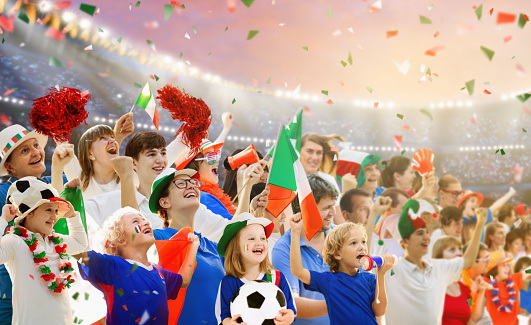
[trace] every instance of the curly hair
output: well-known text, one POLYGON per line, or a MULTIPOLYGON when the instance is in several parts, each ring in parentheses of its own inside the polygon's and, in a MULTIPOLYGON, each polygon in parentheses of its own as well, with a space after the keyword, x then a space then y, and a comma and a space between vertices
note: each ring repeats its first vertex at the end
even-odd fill
POLYGON ((339 269, 339 262, 334 256, 341 248, 350 236, 350 231, 353 229, 357 229, 362 232, 366 240, 367 234, 364 226, 358 223, 346 222, 332 229, 326 237, 323 249, 323 256, 324 260, 329 266, 331 272, 337 272, 339 269))
POLYGON ((110 216, 107 219, 104 223, 102 228, 104 233, 105 244, 103 249, 105 254, 119 256, 118 248, 117 244, 125 242, 125 233, 123 221, 124 216, 131 213, 136 214, 144 218, 140 211, 130 207, 124 207, 116 211, 110 216))

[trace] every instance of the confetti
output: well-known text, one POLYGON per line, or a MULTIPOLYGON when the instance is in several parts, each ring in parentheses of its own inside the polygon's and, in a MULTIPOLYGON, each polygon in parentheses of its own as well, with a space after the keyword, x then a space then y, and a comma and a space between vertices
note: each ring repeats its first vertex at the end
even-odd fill
POLYGON ((435 38, 439 36, 440 34, 440 32, 438 31, 436 31, 433 36, 435 38))
POLYGON ((514 225, 517 229, 522 222, 521 218, 520 220, 519 218, 514 224, 514 225))
POLYGON ((225 29, 225 33, 227 31, 229 27, 227 26, 225 29))
POLYGON ((183 56, 183 52, 180 52, 179 58, 182 58, 183 56))
POLYGON ((480 46, 480 48, 485 55, 486 55, 490 62, 491 60, 492 62, 492 59, 495 53, 494 51, 483 46, 480 46))
POLYGON ((330 99, 325 103, 332 105, 335 103, 330 99))
POLYGON ((373 105, 375 109, 378 108, 379 102, 374 102, 374 105, 373 105))
POLYGON ((134 82, 134 87, 138 88, 142 88, 142 85, 138 83, 134 82))
POLYGON ((194 32, 195 35, 197 32, 197 27, 196 26, 192 26, 192 28, 194 32))
POLYGON ((132 5, 130 2, 129 7, 130 12, 132 9, 132 5))
POLYGON ((81 3, 79 9, 87 14, 91 16, 93 16, 96 11, 96 6, 87 4, 81 3))
POLYGON ((482 14, 482 10, 483 8, 482 3, 476 10, 475 8, 475 13, 477 17, 478 20, 481 20, 482 14))
POLYGON ((327 96, 328 96, 328 92, 329 94, 328 90, 321 90, 321 93, 327 96))
POLYGON ((266 80, 266 84, 270 84, 271 80, 271 78, 268 78, 267 82, 266 80))
POLYGON ((247 40, 250 40, 254 38, 259 32, 258 30, 250 30, 248 33, 247 40))
POLYGON ((241 0, 244 5, 248 8, 251 6, 254 1, 255 0, 241 0))
POLYGON ((472 95, 474 91, 474 89, 475 79, 471 80, 465 83, 465 86, 467 91, 469 95, 472 95))
POLYGON ((117 40, 119 44, 120 42, 121 44, 121 42, 123 38, 121 35, 117 40))
POLYGON ((497 20, 496 22, 497 24, 512 23, 516 20, 516 15, 514 14, 499 12, 497 16, 497 20))
POLYGON ((369 92, 370 93, 372 94, 373 92, 373 88, 372 88, 368 86, 366 86, 366 88, 369 92))
POLYGON ((308 51, 308 47, 302 47, 303 50, 308 51))
POLYGON ((483 92, 488 95, 489 95, 492 93, 486 89, 483 91, 483 92))
POLYGON ((26 12, 24 8, 21 8, 19 12, 18 18, 27 24, 29 24, 30 21, 28 16, 27 16, 26 12))
POLYGON ((404 116, 403 114, 402 114, 397 114, 397 117, 401 119, 402 121, 404 116))
POLYGON ((137 1, 135 5, 136 9, 137 8, 140 6, 141 2, 139 1, 137 1))
POLYGON ((353 63, 353 61, 352 56, 350 51, 347 59, 347 60, 351 66, 353 63))
POLYGON ((522 128, 522 131, 526 133, 527 133, 527 130, 524 128, 522 128))
POLYGON ((126 305, 122 305, 122 307, 125 311, 129 311, 128 310, 126 305))
POLYGON ((509 42, 512 38, 512 36, 506 36, 505 38, 504 36, 504 41, 505 43, 509 42))
POLYGON ((135 272, 138 267, 138 264, 134 263, 131 269, 132 272, 135 272))
POLYGON ((401 153, 401 155, 405 155, 404 154, 406 151, 407 150, 402 150, 401 153))
POLYGON ((165 4, 164 7, 164 20, 169 20, 173 11, 174 6, 169 4, 165 4))
MULTIPOLYGON (((116 289, 116 293, 121 297, 125 294, 124 293, 122 289, 120 288, 118 289, 116 289)), ((140 3, 139 1, 138 3, 140 3)))
POLYGON ((348 63, 342 60, 340 62, 343 67, 346 67, 347 64, 348 63))
POLYGON ((428 18, 424 16, 420 15, 419 14, 420 23, 423 24, 432 24, 432 21, 428 18))
POLYGON ((182 9, 186 9, 184 4, 183 4, 179 7, 182 9))
POLYGON ((93 49, 93 48, 92 44, 84 48, 85 51, 92 51, 93 49))
POLYGON ((188 33, 185 33, 185 38, 190 39, 190 35, 189 37, 188 33))
POLYGON ((158 81, 160 78, 156 75, 154 75, 155 81, 158 81))
POLYGON ((469 307, 472 306, 472 300, 473 299, 469 298, 467 300, 469 307))
POLYGON ((50 66, 61 67, 62 67, 62 65, 60 61, 56 58, 54 56, 50 56, 49 63, 50 66))
POLYGON ((401 64, 393 60, 394 63, 400 73, 406 76, 411 66, 412 61, 410 60, 406 60, 401 64))
POLYGON ((522 94, 515 97, 523 103, 528 100, 531 96, 531 94, 527 93, 523 93, 525 94, 522 94))
MULTIPOLYGON (((525 25, 529 20, 525 14, 521 13, 519 16, 518 23, 518 27, 521 27, 519 28, 523 29, 525 25)), ((19 17, 20 19, 20 16, 19 17)))
POLYGON ((34 276, 31 274, 29 274, 29 277, 33 280, 34 280, 34 276))
POLYGON ((237 101, 235 100, 237 99, 233 98, 232 103, 233 104, 237 101))
POLYGON ((391 273, 390 274, 391 276, 395 275, 394 269, 391 269, 391 273))
POLYGON ((432 8, 433 10, 434 4, 430 4, 432 5, 427 6, 428 11, 431 11, 432 8))
POLYGON ((330 6, 328 6, 327 9, 327 14, 331 19, 332 17, 332 12, 330 6))
POLYGON ((72 297, 72 299, 77 300, 80 294, 78 293, 80 292, 76 292, 72 297))
POLYGON ((147 40, 147 44, 154 50, 152 51, 156 51, 156 48, 154 42, 153 42, 149 40, 147 40))
POLYGON ((387 31, 386 34, 386 38, 388 38, 388 39, 397 35, 398 34, 398 30, 390 30, 392 31, 387 31))
POLYGON ((123 106, 125 106, 123 104, 119 106, 121 107, 117 108, 121 111, 123 110, 123 106))
POLYGON ((88 292, 87 294, 85 291, 84 297, 86 301, 88 300, 90 296, 88 292))

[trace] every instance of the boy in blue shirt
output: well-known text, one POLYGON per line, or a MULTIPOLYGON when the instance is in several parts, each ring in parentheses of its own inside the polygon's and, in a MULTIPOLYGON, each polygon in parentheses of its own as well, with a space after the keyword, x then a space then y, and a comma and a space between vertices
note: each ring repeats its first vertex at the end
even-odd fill
POLYGON ((326 238, 323 250, 323 256, 330 268, 330 272, 317 272, 304 269, 300 253, 300 233, 303 227, 301 222, 302 216, 297 213, 290 222, 292 232, 290 261, 292 274, 303 282, 307 289, 321 292, 325 297, 331 324, 351 324, 354 316, 359 324, 377 324, 376 317, 384 315, 387 307, 387 300, 384 281, 384 275, 394 264, 394 257, 390 255, 383 255, 384 263, 377 271, 378 280, 374 274, 360 270, 360 260, 367 252, 365 228, 361 225, 348 222, 340 225, 331 230, 326 238))

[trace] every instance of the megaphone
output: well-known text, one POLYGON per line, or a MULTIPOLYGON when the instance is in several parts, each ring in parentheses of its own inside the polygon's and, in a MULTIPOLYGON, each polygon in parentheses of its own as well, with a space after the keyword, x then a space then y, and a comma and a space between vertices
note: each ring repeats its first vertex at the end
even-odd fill
POLYGON ((224 167, 228 170, 234 170, 245 164, 248 165, 256 163, 259 161, 259 158, 256 150, 253 144, 249 144, 251 145, 241 152, 233 156, 228 158, 224 163, 224 167))

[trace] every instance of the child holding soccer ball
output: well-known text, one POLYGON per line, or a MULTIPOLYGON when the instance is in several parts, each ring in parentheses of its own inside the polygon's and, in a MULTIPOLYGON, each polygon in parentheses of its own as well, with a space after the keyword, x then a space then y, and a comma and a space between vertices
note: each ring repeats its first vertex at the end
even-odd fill
POLYGON ((376 317, 384 315, 387 307, 387 300, 384 282, 384 274, 395 265, 395 257, 391 255, 382 255, 384 262, 377 272, 377 276, 372 273, 360 270, 360 259, 367 254, 367 247, 366 243, 367 237, 365 229, 362 225, 348 222, 333 228, 326 237, 323 250, 323 258, 330 268, 330 272, 321 272, 309 271, 303 267, 300 250, 300 234, 303 228, 301 213, 293 216, 290 222, 292 235, 291 240, 290 261, 292 274, 303 282, 306 288, 310 290, 321 292, 325 297, 331 324, 352 324, 353 319, 362 324, 377 324, 376 317))
POLYGON ((226 275, 221 281, 216 304, 216 315, 220 324, 227 325, 236 324, 240 315, 231 316, 230 306, 231 300, 241 286, 253 280, 263 280, 271 282, 278 286, 284 294, 287 302, 287 309, 280 309, 281 316, 275 318, 275 325, 284 325, 291 324, 294 320, 296 312, 290 287, 284 275, 272 267, 268 254, 268 244, 267 240, 271 234, 274 227, 273 223, 265 218, 255 218, 251 213, 243 213, 234 217, 225 228, 217 249, 219 254, 225 257, 224 265, 226 270, 226 275))

